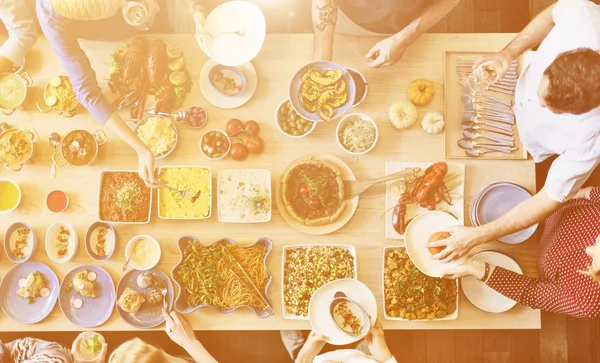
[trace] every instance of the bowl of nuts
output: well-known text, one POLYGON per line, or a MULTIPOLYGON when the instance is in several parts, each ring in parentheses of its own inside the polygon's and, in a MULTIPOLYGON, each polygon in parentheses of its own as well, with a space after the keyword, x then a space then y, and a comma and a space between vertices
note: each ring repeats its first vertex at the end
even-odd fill
POLYGON ((276 120, 277 128, 285 135, 292 138, 301 138, 306 136, 312 132, 315 128, 317 123, 303 118, 297 113, 291 105, 290 100, 286 99, 278 107, 276 115, 276 120))

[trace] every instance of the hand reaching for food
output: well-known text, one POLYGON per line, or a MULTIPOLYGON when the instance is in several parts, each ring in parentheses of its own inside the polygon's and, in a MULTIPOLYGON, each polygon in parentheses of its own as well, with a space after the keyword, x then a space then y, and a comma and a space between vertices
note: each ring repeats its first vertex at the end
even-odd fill
POLYGON ((447 238, 434 241, 428 243, 427 248, 431 251, 438 251, 440 248, 443 249, 431 257, 440 261, 446 263, 463 257, 474 247, 481 243, 481 238, 477 228, 470 227, 456 226, 450 228, 445 231, 451 235, 447 238))
POLYGON ((406 49, 403 38, 396 34, 385 39, 379 42, 369 50, 365 57, 365 61, 368 66, 374 68, 379 68, 393 65, 401 59, 406 49))
POLYGON ((187 350, 193 343, 197 341, 195 334, 187 320, 177 312, 173 311, 169 314, 165 309, 161 310, 166 321, 166 330, 167 334, 171 340, 183 348, 187 350))

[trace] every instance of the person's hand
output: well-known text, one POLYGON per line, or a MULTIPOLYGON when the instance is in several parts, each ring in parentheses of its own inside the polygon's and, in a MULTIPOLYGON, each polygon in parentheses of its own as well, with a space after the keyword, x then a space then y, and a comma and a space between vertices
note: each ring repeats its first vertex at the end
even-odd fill
POLYGON ((310 362, 312 363, 314 359, 321 351, 325 345, 328 338, 322 335, 318 334, 313 330, 309 335, 306 341, 300 351, 297 358, 296 362, 306 363, 310 362))
POLYGON ((385 339, 383 327, 379 321, 376 321, 369 334, 364 338, 368 345, 369 350, 372 356, 380 362, 385 362, 392 358, 392 355, 388 347, 385 339))
POLYGON ((446 247, 442 251, 432 256, 433 259, 440 260, 445 263, 464 257, 472 248, 483 242, 477 228, 459 226, 455 226, 444 230, 452 235, 448 238, 428 243, 426 247, 446 247))
POLYGON ((193 14, 193 19, 195 27, 196 40, 197 39, 200 43, 200 39, 210 39, 212 36, 207 30, 205 26, 206 18, 203 12, 199 11, 195 11, 193 14))
POLYGON ((145 182, 147 186, 152 187, 156 182, 156 177, 154 165, 155 160, 153 155, 149 148, 145 148, 145 149, 138 151, 138 173, 141 179, 145 182))
POLYGON ((365 62, 369 67, 376 68, 384 67, 393 65, 401 59, 407 47, 405 40, 399 34, 395 34, 379 42, 369 50, 365 57, 365 62))
POLYGON ((593 189, 593 187, 585 187, 587 188, 582 188, 577 191, 574 195, 568 198, 567 199, 567 200, 576 199, 582 199, 591 200, 591 193, 593 189))
POLYGON ((492 61, 498 64, 502 67, 498 71, 497 76, 494 82, 501 83, 502 79, 506 74, 510 68, 514 58, 507 50, 502 50, 502 51, 495 53, 483 56, 474 62, 473 67, 473 71, 481 64, 487 61, 492 61))
POLYGON ((166 322, 166 332, 170 339, 177 344, 183 348, 187 350, 194 344, 197 342, 195 334, 190 325, 185 318, 175 311, 173 311, 169 314, 163 307, 162 312, 166 322))

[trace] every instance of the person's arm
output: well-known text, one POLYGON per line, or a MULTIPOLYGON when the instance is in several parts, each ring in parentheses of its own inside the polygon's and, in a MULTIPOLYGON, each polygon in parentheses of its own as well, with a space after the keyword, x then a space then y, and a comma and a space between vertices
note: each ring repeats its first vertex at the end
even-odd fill
POLYGON ((36 26, 32 16, 23 0, 13 0, 11 1, 5 0, 0 2, 0 19, 4 24, 8 32, 9 38, 0 48, 0 74, 9 70, 12 65, 22 66, 26 54, 34 45, 38 37, 36 26))
POLYGON ((192 358, 197 363, 219 363, 212 356, 196 338, 193 329, 187 320, 178 313, 174 311, 169 314, 164 308, 162 312, 166 322, 166 330, 169 337, 174 342, 183 348, 192 358))
MULTIPOLYGON (((572 291, 556 283, 526 276, 503 268, 490 265, 489 277, 485 283, 490 287, 505 296, 526 306, 550 312, 568 314, 576 317, 594 319, 600 317, 600 307, 597 302, 584 299, 578 295, 574 295, 572 291)), ((468 276, 472 276, 480 280, 485 276, 485 263, 478 261, 470 260, 463 264, 448 271, 444 277, 453 279, 468 276)))
POLYGON ((366 64, 371 67, 376 68, 388 66, 392 65, 401 59, 406 49, 411 45, 424 33, 437 23, 453 9, 461 0, 434 0, 422 11, 420 15, 399 32, 379 42, 373 47, 369 51, 366 56, 366 64))
POLYGON ((311 9, 311 13, 314 37, 313 44, 313 61, 323 60, 330 61, 333 59, 333 43, 338 14, 338 5, 336 0, 312 0, 311 9))
POLYGON ((326 343, 327 337, 318 334, 313 330, 309 335, 305 343, 299 352, 297 357, 294 363, 312 363, 322 350, 326 343))

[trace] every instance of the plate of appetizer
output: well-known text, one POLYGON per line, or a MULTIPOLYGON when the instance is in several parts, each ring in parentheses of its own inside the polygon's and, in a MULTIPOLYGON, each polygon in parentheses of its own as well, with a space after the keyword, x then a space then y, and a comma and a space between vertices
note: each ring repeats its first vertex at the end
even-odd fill
POLYGON ((91 259, 103 261, 110 259, 114 252, 116 247, 116 234, 114 228, 109 223, 101 222, 94 222, 89 228, 86 234, 85 243, 86 250, 91 259))
POLYGON ((337 231, 350 221, 358 206, 359 196, 348 200, 344 199, 344 180, 356 180, 354 173, 341 159, 331 155, 324 154, 322 155, 310 155, 304 156, 294 161, 283 170, 281 179, 276 185, 276 201, 278 209, 288 224, 300 232, 317 235, 323 235, 337 231))
POLYGON ((5 234, 4 243, 4 249, 10 261, 14 263, 21 263, 27 261, 35 251, 37 244, 37 238, 35 233, 30 226, 24 223, 18 222, 10 225, 5 234))
POLYGON ((210 168, 204 167, 190 167, 184 166, 170 167, 161 167, 159 170, 159 182, 164 183, 178 190, 187 192, 184 198, 180 192, 166 188, 160 188, 158 191, 158 216, 162 219, 194 220, 209 219, 212 214, 212 177, 210 168))
POLYGON ((268 289, 272 280, 272 275, 267 267, 266 260, 273 246, 273 242, 266 238, 262 238, 250 245, 241 245, 230 239, 221 239, 209 245, 203 245, 194 236, 184 236, 179 239, 178 246, 180 253, 180 260, 170 273, 179 291, 175 301, 175 310, 183 314, 188 314, 204 307, 210 307, 222 313, 226 314, 243 307, 250 309, 260 318, 267 318, 273 314, 271 301, 268 296, 268 289))
MULTIPOLYGON (((214 78, 211 79, 211 70, 218 66, 216 62, 209 59, 202 68, 200 74, 200 89, 203 95, 208 102, 217 107, 223 109, 232 109, 240 107, 248 102, 254 94, 257 88, 258 79, 256 71, 252 63, 248 62, 239 66, 231 67, 231 70, 235 70, 243 80, 244 87, 234 94, 225 94, 215 84, 214 78)), ((234 78, 224 76, 220 79, 227 84, 227 89, 231 88, 235 89, 241 87, 243 83, 239 82, 234 78)))
POLYGON ((283 315, 285 319, 300 320, 308 320, 309 312, 309 303, 313 294, 322 286, 330 282, 340 279, 358 279, 357 269, 356 250, 354 246, 346 245, 290 245, 284 247, 282 262, 282 291, 283 315))
POLYGON ((165 319, 162 314, 162 308, 165 307, 167 311, 171 311, 173 304, 174 291, 172 282, 166 274, 157 268, 146 271, 131 270, 122 277, 117 287, 117 310, 122 319, 129 324, 137 328, 146 329, 156 327, 163 323, 165 319))
POLYGON ((45 245, 48 257, 55 263, 64 263, 70 261, 76 253, 78 246, 78 237, 74 228, 65 222, 57 222, 49 227, 47 231, 45 245))
POLYGON ((434 163, 412 162, 386 162, 386 175, 391 174, 409 168, 419 168, 420 172, 412 176, 393 181, 387 183, 386 190, 386 238, 393 239, 404 239, 406 228, 411 220, 416 216, 429 210, 438 210, 447 212, 455 217, 460 225, 464 225, 464 201, 465 179, 465 165, 458 163, 447 163, 442 161, 434 163))
POLYGON ((55 273, 44 263, 28 261, 14 266, 7 273, 0 284, 0 307, 5 314, 13 319, 25 324, 32 324, 37 323, 43 320, 50 314, 54 307, 59 293, 59 280, 55 273))
POLYGON ((383 275, 382 284, 384 311, 384 317, 388 320, 419 321, 446 320, 455 320, 458 315, 458 280, 429 277, 423 273, 413 264, 404 247, 394 247, 385 247, 383 254, 383 275))
POLYGON ((218 179, 218 186, 217 203, 219 207, 218 212, 219 221, 227 223, 256 223, 267 222, 271 220, 272 209, 271 190, 271 175, 269 170, 249 169, 241 169, 237 170, 223 170, 219 172, 218 179))
POLYGON ((115 224, 145 224, 149 223, 151 217, 152 195, 152 191, 139 176, 137 172, 131 171, 102 171, 100 178, 98 213, 98 220, 102 222, 107 222, 115 224))
POLYGON ((116 300, 115 286, 109 273, 99 266, 87 265, 73 269, 65 275, 60 286, 59 303, 60 307, 64 314, 71 322, 80 327, 87 328, 92 328, 103 324, 111 317, 116 300))

